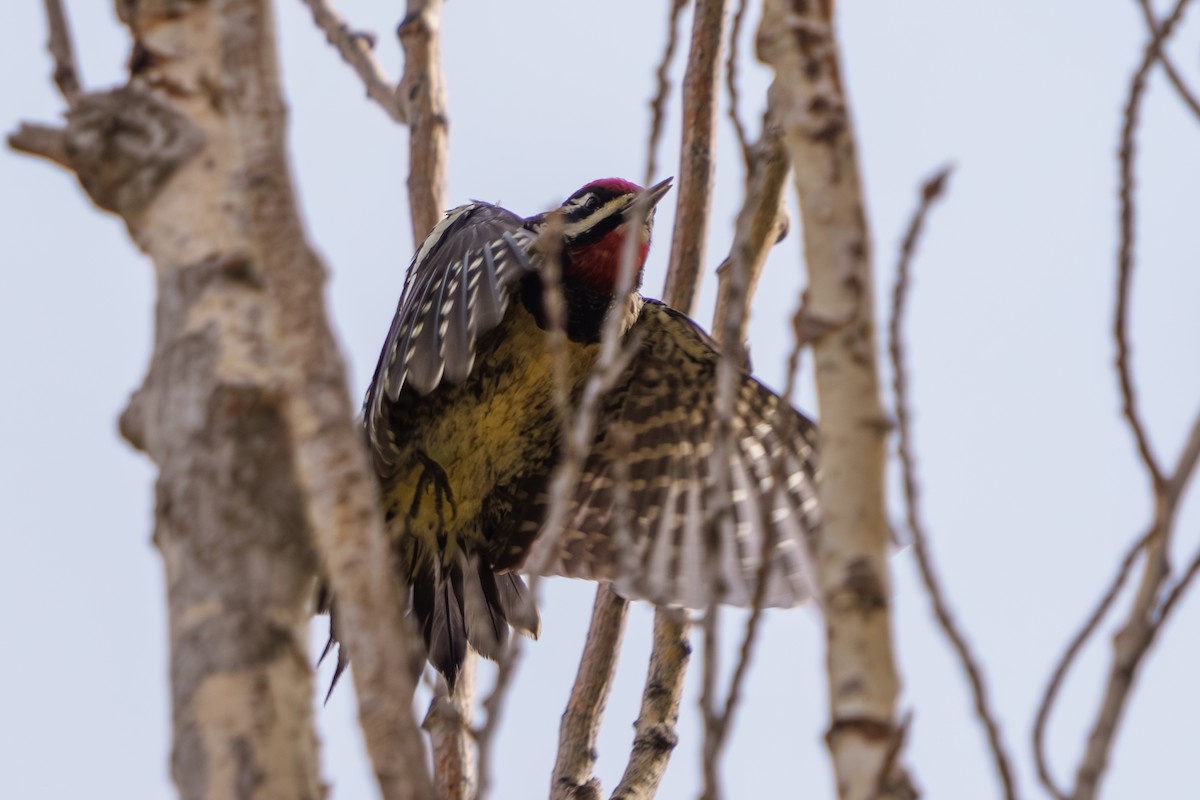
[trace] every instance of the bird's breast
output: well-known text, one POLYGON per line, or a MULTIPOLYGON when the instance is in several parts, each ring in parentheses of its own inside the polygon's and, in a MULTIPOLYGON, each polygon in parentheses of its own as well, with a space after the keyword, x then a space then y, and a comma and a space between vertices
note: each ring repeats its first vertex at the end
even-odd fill
MULTIPOLYGON (((397 471, 386 479, 383 489, 386 509, 395 533, 409 532, 450 555, 466 540, 482 540, 484 502, 494 489, 508 485, 533 470, 550 468, 561 427, 555 404, 555 366, 546 334, 520 302, 512 302, 502 324, 478 343, 474 367, 465 382, 455 386, 442 385, 427 396, 404 393, 392 412, 397 445, 402 454, 397 471), (442 476, 430 477, 430 460, 444 473, 444 487, 438 487, 442 476)), ((600 351, 596 345, 567 341, 565 345, 567 397, 572 397, 583 384, 600 351)))

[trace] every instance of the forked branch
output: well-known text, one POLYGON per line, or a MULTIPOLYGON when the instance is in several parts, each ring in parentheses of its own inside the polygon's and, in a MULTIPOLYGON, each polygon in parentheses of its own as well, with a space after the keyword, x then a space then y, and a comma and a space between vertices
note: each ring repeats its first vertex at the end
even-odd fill
POLYGON ((1166 41, 1180 21, 1188 0, 1179 0, 1159 27, 1153 29, 1140 63, 1131 80, 1122 125, 1120 154, 1120 240, 1117 270, 1117 298, 1113 327, 1118 357, 1116 368, 1125 417, 1133 435, 1151 488, 1154 516, 1147 532, 1129 549, 1110 587, 1058 663, 1039 707, 1034 733, 1034 747, 1040 781, 1058 800, 1094 800, 1108 765, 1108 757, 1140 666, 1178 599, 1189 586, 1198 567, 1195 558, 1183 577, 1171 584, 1169 557, 1178 507, 1200 459, 1200 416, 1194 423, 1179 458, 1169 472, 1164 471, 1154 456, 1138 406, 1132 371, 1128 324, 1134 256, 1136 206, 1133 191, 1136 148, 1135 136, 1148 76, 1166 41), (1125 620, 1113 640, 1113 655, 1102 697, 1077 769, 1074 788, 1068 793, 1054 783, 1044 751, 1044 732, 1054 702, 1067 670, 1086 639, 1095 631, 1139 554, 1144 556, 1142 577, 1125 620))
POLYGON ((332 6, 329 0, 302 0, 311 12, 315 24, 324 32, 329 43, 335 47, 343 59, 355 72, 362 82, 367 95, 375 103, 394 121, 401 124, 408 124, 407 106, 395 83, 389 79, 384 69, 375 56, 374 49, 376 43, 374 35, 353 29, 332 6))

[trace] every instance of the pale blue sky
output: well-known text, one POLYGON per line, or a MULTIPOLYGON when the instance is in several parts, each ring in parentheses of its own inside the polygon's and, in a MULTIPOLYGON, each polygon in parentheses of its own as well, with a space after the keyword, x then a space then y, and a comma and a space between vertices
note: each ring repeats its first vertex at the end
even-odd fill
MULTIPOLYGON (((894 3, 843 1, 839 13, 882 294, 889 290, 896 248, 921 179, 948 160, 957 165, 947 202, 936 210, 920 251, 909 335, 921 476, 935 557, 956 609, 984 663, 1025 794, 1038 797, 1028 742, 1034 707, 1053 662, 1148 515, 1146 485, 1119 417, 1109 332, 1114 282, 1118 114, 1144 39, 1133 0, 979 3, 928 0, 894 3)), ((0 305, 0 360, 7 374, 0 418, 0 607, 7 611, 0 763, 12 798, 170 797, 164 600, 159 560, 150 543, 153 469, 116 435, 116 417, 143 374, 149 354, 153 302, 150 265, 132 247, 120 222, 93 209, 70 175, 6 151, 0 154, 0 231, 6 244, 0 305)), ((642 175, 652 69, 658 58, 668 3, 451 0, 446 6, 444 53, 451 106, 450 202, 480 197, 528 214, 550 207, 591 177, 642 175)), ((406 134, 375 109, 294 0, 278 3, 296 178, 312 238, 330 264, 332 313, 360 397, 389 323, 413 245, 405 206, 406 134)), ((1200 236, 1197 231, 1198 129, 1156 72, 1141 134, 1139 244, 1133 327, 1143 404, 1158 451, 1170 462, 1200 401, 1200 236)), ((728 796, 831 796, 831 774, 820 737, 827 723, 821 626, 813 611, 772 612, 725 771, 728 796)), ((915 712, 907 759, 928 798, 998 796, 960 673, 930 621, 909 553, 895 558, 895 625, 906 708, 915 712)), ((1190 596, 1145 665, 1117 747, 1105 797, 1199 796, 1196 773, 1200 602, 1190 596)), ((497 798, 545 796, 558 725, 588 620, 593 585, 556 579, 543 597, 544 637, 527 652, 498 753, 497 798)), ((63 105, 50 86, 40 2, 11 7, 0 47, 0 125, 7 133, 19 119, 54 120, 63 105)), ((755 310, 750 344, 763 380, 780 387, 791 313, 801 281, 796 227, 771 260, 755 310)), ((624 767, 648 653, 650 609, 636 605, 601 741, 599 774, 610 789, 624 767)), ((318 713, 325 774, 337 799, 373 797, 348 681, 318 713)), ((1105 632, 1074 674, 1050 737, 1057 775, 1072 774, 1109 652, 1105 632)), ((70 2, 84 80, 91 89, 120 80, 128 45, 108 3, 70 2)), ((726 251, 742 189, 731 129, 723 123, 710 265, 726 251)), ((679 746, 661 796, 695 796, 699 754, 697 667, 687 690, 679 746)), ((380 32, 380 57, 398 75, 394 30, 401 4, 346 0, 340 6, 359 26, 380 32)), ((646 284, 650 296, 661 286, 674 207, 664 202, 646 284)), ((768 74, 748 61, 743 70, 745 111, 754 131, 768 74)), ((1199 22, 1186 28, 1171 52, 1198 86, 1199 22)), ((1179 561, 1200 545, 1194 500, 1180 519, 1179 561)), ((677 171, 678 105, 671 107, 662 175, 677 171)), ((709 321, 716 279, 708 275, 698 319, 709 321)), ((752 57, 753 13, 742 51, 752 57)), ((800 404, 815 412, 807 383, 800 404)))

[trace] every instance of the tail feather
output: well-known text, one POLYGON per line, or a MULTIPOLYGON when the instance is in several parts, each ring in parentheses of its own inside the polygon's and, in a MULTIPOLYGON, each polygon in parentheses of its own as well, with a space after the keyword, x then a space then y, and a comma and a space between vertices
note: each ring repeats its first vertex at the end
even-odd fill
POLYGON ((454 564, 448 570, 441 570, 433 594, 434 603, 431 617, 425 622, 426 642, 430 662, 445 676, 449 685, 453 687, 465 659, 467 639, 463 609, 461 568, 454 564))
POLYGON ((507 621, 519 633, 535 640, 540 636, 540 617, 533 599, 521 577, 514 571, 495 576, 499 592, 500 604, 507 621))
POLYGON ((477 553, 446 563, 434 560, 412 577, 412 609, 419 623, 430 661, 446 678, 452 689, 464 662, 468 644, 482 656, 495 660, 503 655, 508 645, 510 625, 522 634, 536 638, 540 632, 540 619, 532 599, 522 579, 514 573, 495 574, 491 565, 477 553))
POLYGON ((491 568, 475 555, 469 558, 463 578, 465 626, 469 643, 479 654, 495 661, 502 656, 508 644, 509 626, 499 597, 495 576, 491 568))
POLYGON ((349 664, 349 657, 346 647, 339 639, 339 629, 336 606, 333 595, 326 582, 322 580, 318 584, 316 605, 318 613, 327 614, 329 618, 329 637, 318 660, 319 666, 337 645, 337 661, 334 674, 331 680, 324 702, 328 702, 339 679, 349 664))

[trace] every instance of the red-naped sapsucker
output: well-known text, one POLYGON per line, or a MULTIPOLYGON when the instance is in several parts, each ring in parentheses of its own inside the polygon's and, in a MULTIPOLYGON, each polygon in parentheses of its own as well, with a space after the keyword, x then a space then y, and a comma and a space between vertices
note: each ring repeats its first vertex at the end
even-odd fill
POLYGON ((637 292, 653 226, 653 207, 670 189, 669 179, 646 190, 619 178, 585 184, 554 211, 528 218, 479 201, 452 209, 422 243, 408 270, 402 296, 365 401, 363 420, 399 574, 411 591, 411 606, 432 663, 453 686, 469 647, 493 659, 507 646, 510 627, 536 638, 541 623, 520 571, 544 562, 546 573, 608 581, 624 596, 697 609, 716 601, 747 606, 753 598, 767 536, 770 554, 765 606, 793 606, 811 595, 805 536, 819 523, 815 495, 815 430, 813 424, 739 367, 727 447, 717 447, 717 345, 690 318, 637 292), (569 398, 574 405, 598 357, 605 316, 619 313, 621 336, 637 350, 599 405, 595 438, 568 507, 565 527, 552 543, 543 534, 550 478, 563 453, 543 277, 547 258, 557 258, 565 320, 569 398), (617 283, 628 236, 634 236, 635 289, 619 298, 617 283), (725 521, 715 520, 717 508, 727 509, 725 521))

